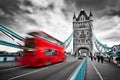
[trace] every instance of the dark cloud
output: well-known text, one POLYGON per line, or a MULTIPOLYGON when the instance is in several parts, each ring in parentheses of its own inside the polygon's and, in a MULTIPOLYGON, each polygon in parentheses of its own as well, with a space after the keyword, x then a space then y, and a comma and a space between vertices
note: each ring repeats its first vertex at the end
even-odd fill
POLYGON ((15 17, 14 19, 15 14, 18 14, 20 10, 19 5, 20 5, 20 1, 18 0, 0 0, 0 5, 1 13, 5 13, 1 15, 0 16, 0 24, 3 24, 4 25, 12 28, 10 25, 14 23, 15 17))
POLYGON ((32 25, 37 24, 35 20, 28 16, 27 14, 32 14, 32 12, 28 9, 25 8, 29 7, 31 9, 33 5, 32 5, 31 1, 27 0, 0 0, 0 13, 2 13, 0 16, 0 24, 4 25, 10 28, 14 31, 20 32, 24 32, 26 30, 22 30, 26 28, 25 27, 24 25, 27 23, 32 24, 34 24, 32 25), (24 8, 21 8, 22 7, 24 8))
POLYGON ((65 3, 68 5, 74 4, 75 5, 75 9, 76 7, 78 11, 79 10, 83 8, 84 9, 91 10, 95 12, 95 15, 100 16, 117 16, 115 15, 120 16, 119 11, 120 13, 120 7, 119 3, 120 5, 120 0, 65 0, 65 3))
POLYGON ((31 12, 30 11, 26 9, 22 9, 20 6, 32 7, 33 6, 31 2, 32 1, 26 0, 0 0, 0 8, 2 12, 3 10, 4 14, 5 15, 0 15, 0 16, 4 16, 4 18, 7 14, 8 15, 12 17, 17 14, 17 15, 25 13, 31 14, 31 12))
POLYGON ((110 10, 107 14, 110 16, 115 16, 116 15, 120 17, 120 11, 112 10, 110 10))
POLYGON ((119 16, 120 18, 120 5, 117 5, 113 7, 109 6, 106 8, 106 12, 108 16, 119 16))
POLYGON ((27 6, 31 6, 30 7, 34 5, 30 2, 32 1, 26 0, 24 0, 23 3, 23 5, 27 6))
POLYGON ((49 10, 54 12, 55 6, 55 4, 51 3, 49 4, 47 5, 49 6, 43 7, 39 7, 40 12, 41 11, 44 11, 49 10))
POLYGON ((48 5, 48 9, 54 10, 53 9, 55 8, 54 3, 53 5, 52 3, 48 5))
POLYGON ((20 10, 19 6, 20 2, 20 0, 0 0, 0 8, 7 14, 14 15, 14 13, 19 11, 20 10))
POLYGON ((71 4, 75 4, 75 6, 79 9, 83 8, 92 9, 96 9, 94 10, 98 9, 102 9, 104 7, 105 3, 106 0, 65 0, 65 3, 69 5, 71 4))

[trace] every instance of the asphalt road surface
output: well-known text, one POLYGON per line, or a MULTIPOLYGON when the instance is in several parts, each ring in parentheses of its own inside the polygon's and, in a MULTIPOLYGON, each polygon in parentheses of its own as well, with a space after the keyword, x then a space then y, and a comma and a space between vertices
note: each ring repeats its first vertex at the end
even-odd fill
POLYGON ((60 63, 47 66, 43 67, 36 68, 26 67, 19 66, 11 68, 5 69, 1 69, 0 72, 0 80, 68 80, 71 76, 75 70, 82 61, 83 60, 72 59, 74 58, 70 58, 65 61, 60 63))

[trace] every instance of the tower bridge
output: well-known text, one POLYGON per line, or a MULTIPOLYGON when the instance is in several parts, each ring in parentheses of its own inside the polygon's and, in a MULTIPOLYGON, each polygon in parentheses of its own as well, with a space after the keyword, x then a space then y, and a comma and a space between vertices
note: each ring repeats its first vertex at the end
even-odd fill
MULTIPOLYGON (((79 61, 76 57, 69 55, 66 54, 67 58, 67 60, 61 63, 56 64, 42 67, 38 68, 32 68, 25 66, 21 66, 17 64, 17 60, 15 56, 13 55, 6 55, 0 54, 0 75, 3 77, 0 77, 0 80, 55 80, 53 79, 60 80, 120 80, 120 75, 119 77, 120 71, 118 67, 119 65, 120 67, 120 45, 114 45, 111 47, 108 46, 99 41, 95 35, 93 27, 93 15, 91 11, 90 10, 89 16, 83 9, 79 12, 79 16, 74 13, 73 18, 73 33, 72 31, 70 35, 64 42, 60 42, 58 39, 57 41, 61 43, 59 44, 65 48, 67 48, 70 44, 73 37, 73 53, 78 56, 80 56, 84 53, 88 54, 89 55, 94 52, 93 46, 94 44, 100 56, 102 53, 103 55, 106 54, 107 56, 107 61, 103 62, 105 63, 100 63, 97 61, 91 61, 88 57, 80 60, 79 61), (109 58, 112 56, 112 59, 109 58), (115 65, 114 63, 115 61, 115 65)), ((11 37, 13 37, 21 41, 24 41, 24 38, 17 34, 13 31, 9 29, 2 25, 0 25, 0 31, 2 32, 13 40, 15 40, 11 37)), ((20 43, 15 44, 8 42, 0 40, 0 45, 3 45, 16 48, 20 48, 23 49, 23 45, 19 44, 20 43)), ((37 63, 41 62, 41 59, 37 60, 33 60, 37 63)), ((51 52, 55 54, 54 57, 57 58, 56 56, 57 51, 52 52, 51 50, 51 52)), ((34 53, 32 54, 27 53, 29 54, 28 61, 31 54, 34 59, 34 53)), ((33 49, 28 51, 28 52, 32 51, 32 52, 36 51, 33 49)), ((51 60, 47 60, 48 65, 50 61, 51 60)), ((51 56, 52 55, 49 55, 49 59, 51 56)), ((19 57, 17 56, 17 58, 21 58, 19 57)), ((24 56, 26 55, 21 55, 24 56)))

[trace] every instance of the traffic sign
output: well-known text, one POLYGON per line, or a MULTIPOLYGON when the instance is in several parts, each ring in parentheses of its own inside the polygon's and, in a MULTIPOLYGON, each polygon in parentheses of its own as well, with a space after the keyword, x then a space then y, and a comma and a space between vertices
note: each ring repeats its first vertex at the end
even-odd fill
POLYGON ((113 49, 114 55, 116 52, 116 46, 114 46, 113 49))

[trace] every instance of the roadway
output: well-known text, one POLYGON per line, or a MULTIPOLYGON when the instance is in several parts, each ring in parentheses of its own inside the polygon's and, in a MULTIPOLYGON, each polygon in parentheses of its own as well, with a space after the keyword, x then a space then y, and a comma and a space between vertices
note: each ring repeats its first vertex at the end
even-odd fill
POLYGON ((18 66, 10 68, 5 69, 1 69, 0 72, 0 80, 69 80, 69 79, 77 67, 82 61, 82 60, 75 59, 71 58, 70 58, 65 61, 60 63, 47 66, 43 67, 34 68, 30 67, 26 67, 18 66))
POLYGON ((88 60, 87 65, 86 75, 85 80, 120 80, 120 66, 119 68, 116 64, 104 61, 104 63, 98 63, 98 62, 93 60, 92 62, 89 58, 88 60))

